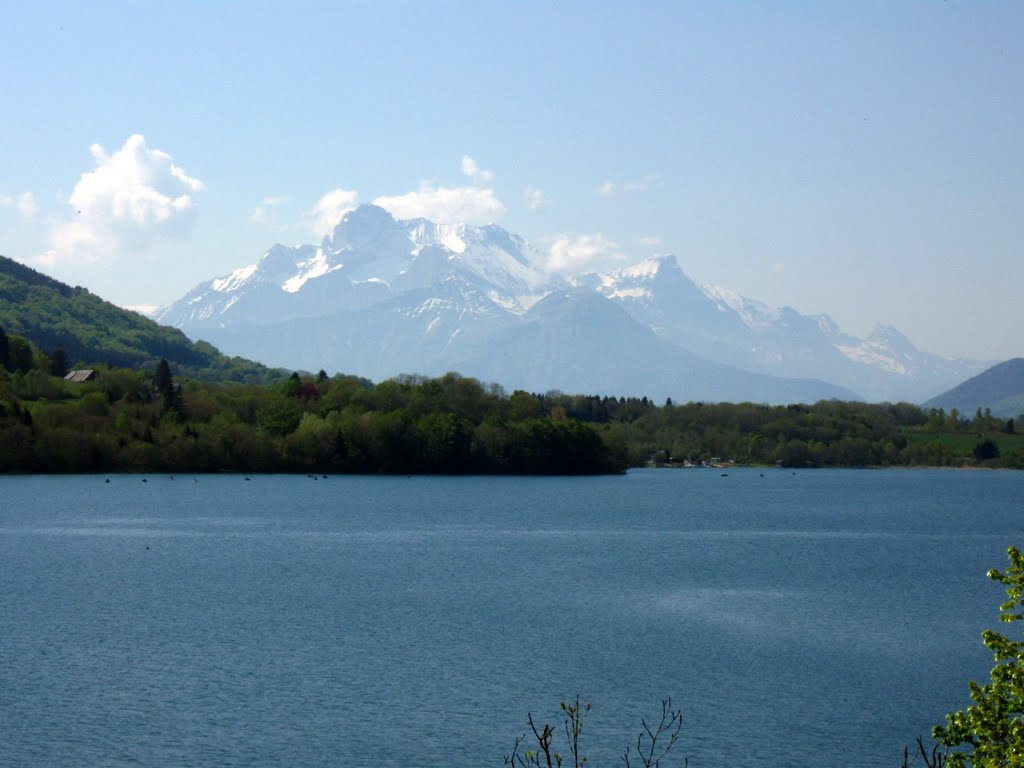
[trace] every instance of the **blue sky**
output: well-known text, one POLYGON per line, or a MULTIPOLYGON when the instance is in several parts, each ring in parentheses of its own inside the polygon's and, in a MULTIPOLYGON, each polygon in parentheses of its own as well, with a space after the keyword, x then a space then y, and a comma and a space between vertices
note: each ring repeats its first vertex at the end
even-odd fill
POLYGON ((200 281, 255 261, 273 242, 316 242, 328 223, 350 204, 381 201, 400 214, 497 222, 559 256, 555 265, 568 271, 624 266, 654 253, 674 252, 688 275, 775 305, 831 314, 846 331, 866 335, 875 323, 893 324, 929 351, 990 359, 1024 355, 1024 5, 1018 2, 605 3, 601 2, 37 3, 0 1, 0 252, 124 305, 168 304, 200 281))

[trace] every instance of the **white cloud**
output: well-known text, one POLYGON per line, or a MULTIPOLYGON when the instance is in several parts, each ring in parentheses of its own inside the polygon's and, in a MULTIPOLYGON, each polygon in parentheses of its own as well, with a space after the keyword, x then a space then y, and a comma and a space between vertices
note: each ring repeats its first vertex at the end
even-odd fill
MULTIPOLYGON (((50 250, 32 260, 47 265, 63 262, 93 263, 114 261, 122 257, 143 253, 163 238, 186 236, 197 210, 193 194, 204 190, 203 182, 189 176, 164 151, 148 148, 143 135, 135 134, 128 138, 120 149, 109 155, 96 143, 90 149, 97 168, 81 175, 67 201, 74 210, 70 219, 57 225, 50 235, 50 250)), ((35 203, 31 199, 18 203, 21 210, 33 210, 35 203)))
POLYGON ((273 208, 287 202, 288 198, 284 196, 270 196, 264 198, 255 208, 249 218, 250 222, 266 226, 277 227, 277 222, 273 213, 273 208))
POLYGON ((540 210, 546 206, 548 201, 542 189, 531 187, 526 187, 523 192, 524 197, 530 210, 535 212, 540 210))
POLYGON ((656 177, 651 175, 645 175, 644 177, 638 180, 625 183, 622 188, 624 192, 645 191, 651 186, 656 179, 656 177))
POLYGON ((38 207, 31 191, 20 194, 17 198, 16 207, 24 218, 33 218, 38 212, 38 207))
POLYGON ((557 272, 575 272, 611 260, 619 261, 624 258, 616 242, 606 239, 601 232, 593 234, 586 234, 573 237, 562 235, 555 240, 550 249, 547 265, 549 270, 557 272))
POLYGON ((662 243, 662 239, 657 236, 643 236, 638 238, 638 243, 645 246, 652 247, 659 247, 662 243))
POLYGON ((0 195, 0 207, 15 207, 22 216, 29 219, 34 218, 39 209, 32 192, 25 192, 17 195, 0 195))
POLYGON ((490 171, 481 169, 473 158, 468 155, 463 155, 461 163, 462 173, 466 176, 482 184, 486 185, 491 184, 494 180, 494 174, 490 171))
POLYGON ((597 187, 596 191, 599 196, 604 197, 610 197, 618 192, 625 193, 644 191, 648 189, 658 178, 652 175, 645 175, 640 179, 618 184, 609 180, 604 182, 597 187))
POLYGON ((387 210, 398 219, 424 218, 440 223, 461 223, 480 224, 492 222, 506 210, 491 188, 476 187, 439 187, 425 181, 417 191, 395 196, 381 196, 372 202, 387 210))
POLYGON ((318 237, 323 237, 330 234, 346 213, 356 208, 358 204, 358 191, 338 188, 323 195, 306 215, 313 220, 312 227, 314 234, 318 237))

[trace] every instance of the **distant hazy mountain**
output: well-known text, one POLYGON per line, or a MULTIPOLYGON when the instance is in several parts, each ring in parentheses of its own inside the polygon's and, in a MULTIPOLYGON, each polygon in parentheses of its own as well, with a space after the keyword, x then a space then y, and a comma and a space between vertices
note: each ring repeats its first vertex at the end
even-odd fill
POLYGON ((502 329, 490 339, 499 354, 485 353, 464 362, 459 368, 483 379, 498 381, 513 387, 539 392, 551 388, 574 392, 644 394, 660 401, 668 397, 697 401, 812 402, 822 399, 860 399, 854 392, 819 380, 779 378, 743 370, 703 358, 661 338, 652 329, 630 317, 622 307, 592 291, 555 291, 529 309, 522 322, 502 329))
POLYGON ((1009 418, 1016 418, 1024 413, 1024 358, 1015 358, 994 366, 971 378, 948 391, 928 401, 925 405, 930 408, 957 409, 966 416, 972 415, 978 407, 991 409, 993 415, 1009 418))
POLYGON ((634 317, 674 344, 715 360, 777 376, 820 378, 854 390, 871 400, 901 400, 920 401, 985 368, 983 363, 942 357, 920 351, 896 328, 879 326, 866 340, 843 333, 828 315, 805 316, 788 307, 776 309, 713 285, 696 286, 683 272, 673 255, 650 258, 635 266, 603 275, 588 275, 579 280, 622 305, 634 317))
POLYGON ((257 263, 201 284, 155 317, 234 353, 293 368, 340 370, 379 380, 405 371, 434 375, 451 370, 521 388, 626 395, 670 396, 679 400, 744 400, 774 402, 840 397, 921 400, 982 369, 983 365, 923 354, 894 329, 879 329, 865 341, 842 333, 827 316, 807 317, 787 308, 777 310, 717 287, 694 285, 671 255, 650 259, 626 270, 576 277, 571 283, 542 269, 540 256, 526 241, 496 226, 439 225, 422 219, 399 221, 382 209, 367 204, 347 214, 321 245, 273 246, 257 263))

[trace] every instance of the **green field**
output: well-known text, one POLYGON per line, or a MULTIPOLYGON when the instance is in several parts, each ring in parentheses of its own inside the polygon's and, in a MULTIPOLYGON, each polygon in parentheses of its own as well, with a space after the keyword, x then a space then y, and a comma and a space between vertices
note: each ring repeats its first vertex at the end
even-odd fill
POLYGON ((947 450, 955 456, 963 458, 966 463, 974 463, 974 451, 976 446, 985 440, 990 440, 997 445, 1000 457, 1006 458, 1017 456, 1024 462, 1024 434, 1008 434, 1004 432, 945 432, 939 433, 914 430, 907 430, 906 435, 908 447, 913 447, 936 444, 947 450))

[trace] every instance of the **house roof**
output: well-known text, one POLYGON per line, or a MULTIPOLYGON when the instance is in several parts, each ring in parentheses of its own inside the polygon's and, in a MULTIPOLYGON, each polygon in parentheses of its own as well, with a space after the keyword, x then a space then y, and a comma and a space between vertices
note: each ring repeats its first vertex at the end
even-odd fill
POLYGON ((63 378, 67 381, 79 383, 91 380, 95 375, 95 371, 91 369, 87 369, 83 370, 72 370, 63 378))

